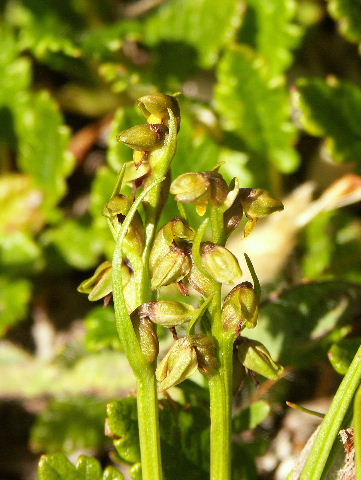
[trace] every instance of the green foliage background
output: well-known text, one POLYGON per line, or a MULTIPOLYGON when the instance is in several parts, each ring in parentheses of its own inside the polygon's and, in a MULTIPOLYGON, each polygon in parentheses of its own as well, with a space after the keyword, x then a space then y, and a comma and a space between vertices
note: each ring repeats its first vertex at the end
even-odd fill
MULTIPOLYGON (((115 442, 115 450, 102 434, 106 402, 128 394, 134 386, 129 368, 119 349, 111 308, 93 307, 75 289, 104 258, 111 258, 113 245, 102 212, 122 163, 132 160, 130 150, 115 141, 116 134, 140 121, 133 104, 142 93, 181 91, 182 126, 173 171, 174 176, 187 171, 204 171, 218 164, 227 179, 237 176, 242 187, 263 187, 282 197, 311 179, 315 185, 315 196, 345 174, 360 175, 361 159, 361 4, 360 0, 243 0, 168 0, 156 2, 103 0, 3 0, 0 6, 0 330, 1 411, 12 434, 10 441, 0 440, 0 477, 5 478, 33 478, 37 454, 55 452, 96 454, 102 461, 110 454, 113 461, 131 465, 133 478, 139 478, 136 429, 128 447, 115 442)), ((361 228, 359 205, 322 212, 293 236, 287 233, 299 217, 288 215, 288 224, 277 227, 293 255, 265 287, 265 307, 254 337, 265 342, 275 356, 295 371, 295 383, 303 374, 309 379, 305 397, 314 395, 310 372, 319 371, 327 362, 327 350, 337 372, 344 374, 361 332, 359 327, 361 228), (277 297, 273 293, 287 290, 277 297)), ((207 398, 190 413, 183 406, 203 387, 187 381, 179 391, 179 419, 167 420, 171 406, 165 402, 163 440, 165 455, 179 467, 168 478, 190 478, 207 479, 207 398)), ((294 394, 286 378, 251 412, 242 409, 255 386, 248 384, 248 393, 238 399, 237 433, 271 418, 283 416, 283 402, 294 394)), ((274 433, 262 428, 251 445, 244 442, 235 446, 247 461, 234 467, 236 478, 258 479, 254 458, 264 453, 274 433)), ((102 473, 99 463, 84 457, 76 467, 57 456, 53 461, 64 468, 63 478, 122 479, 113 467, 102 473)), ((170 202, 164 213, 164 220, 176 215, 176 205, 170 202)), ((113 407, 134 412, 131 399, 113 407)), ((360 189, 360 177, 353 176, 354 185, 360 189)))

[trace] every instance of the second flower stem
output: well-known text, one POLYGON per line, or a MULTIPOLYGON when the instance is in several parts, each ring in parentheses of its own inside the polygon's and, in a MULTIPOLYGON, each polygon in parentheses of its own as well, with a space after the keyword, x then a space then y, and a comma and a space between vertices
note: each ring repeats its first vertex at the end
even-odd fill
POLYGON ((158 409, 158 403, 157 386, 153 368, 149 368, 149 372, 144 372, 143 378, 138 379, 137 404, 138 416, 138 423, 142 463, 142 478, 148 480, 162 480, 162 470, 160 448, 158 409))

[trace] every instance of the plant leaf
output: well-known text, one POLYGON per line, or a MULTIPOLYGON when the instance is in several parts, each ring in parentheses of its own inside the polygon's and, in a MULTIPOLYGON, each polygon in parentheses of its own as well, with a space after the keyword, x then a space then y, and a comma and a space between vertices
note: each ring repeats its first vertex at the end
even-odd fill
POLYGON ((67 458, 64 453, 56 453, 51 455, 45 455, 41 457, 38 468, 38 474, 39 480, 81 480, 74 466, 67 458))
POLYGON ((215 91, 215 105, 221 116, 221 120, 225 129, 239 136, 245 147, 257 161, 252 164, 253 169, 262 168, 264 172, 264 178, 272 163, 280 171, 284 173, 290 173, 298 167, 298 156, 293 147, 295 140, 295 129, 290 121, 290 109, 287 92, 282 85, 275 85, 268 73, 264 61, 249 48, 242 46, 235 46, 228 49, 218 65, 218 81, 215 91))
POLYGON ((0 276, 0 337, 4 335, 10 326, 11 327, 23 319, 27 313, 29 301, 31 296, 31 286, 30 282, 24 279, 19 279, 15 280, 4 276, 0 276))
POLYGON ((265 3, 261 0, 247 0, 248 7, 240 35, 240 40, 250 44, 256 49, 259 54, 265 57, 267 64, 272 75, 277 75, 281 73, 289 67, 293 61, 292 50, 298 45, 301 34, 301 28, 294 22, 297 11, 297 6, 295 0, 277 0, 265 3))
POLYGON ((74 159, 72 155, 67 149, 69 141, 69 131, 62 123, 62 117, 54 101, 47 92, 43 91, 34 96, 26 96, 18 104, 16 110, 16 129, 19 136, 20 145, 18 162, 23 171, 30 174, 34 179, 37 185, 45 194, 44 204, 45 208, 53 207, 62 197, 66 190, 65 179, 70 173, 74 166, 74 159))
POLYGON ((82 455, 78 459, 76 465, 76 469, 79 474, 80 478, 84 480, 102 480, 102 470, 99 461, 95 458, 82 455))
MULTIPOLYGON (((34 425, 31 431, 31 438, 30 443, 33 451, 51 453, 62 450, 67 453, 73 453, 79 450, 97 451, 104 445, 104 425, 106 410, 105 403, 95 398, 87 397, 77 397, 73 399, 63 400, 53 400, 45 411, 38 416, 34 425)), ((86 463, 84 459, 81 464, 86 463)))
POLYGON ((140 453, 137 415, 136 398, 127 397, 120 400, 112 402, 107 405, 107 424, 109 428, 110 434, 114 439, 114 445, 120 457, 125 461, 129 463, 136 463, 140 461, 140 453))
POLYGON ((361 42, 361 4, 360 0, 328 0, 328 9, 331 16, 338 22, 340 30, 345 37, 352 42, 359 43, 361 42))
POLYGON ((319 357, 324 355, 321 341, 337 327, 344 324, 349 325, 356 318, 361 296, 361 287, 347 283, 331 281, 327 282, 311 283, 298 286, 284 293, 278 300, 266 303, 261 312, 257 327, 252 330, 247 330, 247 337, 257 340, 267 345, 272 357, 284 365, 302 365, 310 362, 311 354, 319 357))
MULTIPOLYGON (((159 8, 147 21, 145 25, 145 38, 152 46, 160 42, 183 43, 192 47, 194 51, 193 56, 198 54, 200 65, 205 68, 211 68, 215 63, 221 49, 232 41, 241 19, 241 9, 239 0, 224 0, 220 2, 216 0, 171 0, 159 8)), ((167 47, 172 49, 172 43, 167 47)), ((176 62, 180 60, 178 55, 176 62)))
POLYGON ((255 428, 266 419, 269 414, 271 410, 270 404, 265 401, 261 400, 251 404, 250 407, 244 409, 240 411, 240 413, 233 418, 233 427, 232 431, 236 433, 255 428))
POLYGON ((345 375, 361 343, 361 337, 356 337, 354 338, 345 338, 334 344, 333 344, 328 352, 328 357, 334 369, 341 375, 345 375))
POLYGON ((121 347, 115 324, 114 310, 112 308, 96 307, 88 313, 85 319, 86 331, 86 335, 85 340, 87 348, 91 351, 100 351, 107 348, 119 350, 121 347))
POLYGON ((301 79, 297 84, 297 89, 294 96, 296 107, 299 111, 299 120, 306 131, 312 135, 320 137, 326 137, 326 148, 332 159, 340 163, 347 162, 357 162, 361 157, 361 135, 359 127, 361 120, 361 89, 353 84, 332 78, 327 81, 320 79, 301 79))

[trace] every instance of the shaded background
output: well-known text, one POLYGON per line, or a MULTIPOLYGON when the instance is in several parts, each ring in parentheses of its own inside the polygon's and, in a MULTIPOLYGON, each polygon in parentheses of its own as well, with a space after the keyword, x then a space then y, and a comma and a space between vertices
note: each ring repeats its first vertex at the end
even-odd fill
MULTIPOLYGON (((106 258, 111 258, 113 243, 101 212, 110 195, 121 164, 132 159, 130 150, 117 143, 114 136, 125 128, 143 121, 134 107, 136 97, 156 91, 181 93, 182 126, 172 175, 192 170, 201 172, 221 163, 221 171, 228 180, 237 175, 242 187, 262 187, 285 199, 285 211, 261 225, 247 241, 240 242, 240 232, 230 240, 230 247, 241 258, 244 250, 252 257, 264 288, 264 310, 253 337, 264 341, 275 357, 288 367, 289 374, 277 384, 260 379, 260 387, 251 382, 237 396, 237 411, 262 397, 258 429, 238 428, 242 452, 249 465, 241 478, 284 478, 314 425, 303 430, 286 410, 284 401, 311 402, 324 412, 360 340, 360 237, 361 95, 360 80, 361 5, 359 1, 263 0, 139 0, 135 2, 110 0, 2 0, 0 7, 0 311, 0 410, 2 429, 0 436, 0 477, 5 480, 34 478, 39 454, 62 450, 74 461, 80 453, 95 454, 106 465, 114 449, 104 434, 105 402, 133 391, 133 377, 120 351, 113 323, 113 309, 92 304, 75 289, 106 258)), ((164 221, 177 214, 171 201, 164 211, 164 221)), ((193 478, 207 478, 206 473, 197 472, 193 478)))

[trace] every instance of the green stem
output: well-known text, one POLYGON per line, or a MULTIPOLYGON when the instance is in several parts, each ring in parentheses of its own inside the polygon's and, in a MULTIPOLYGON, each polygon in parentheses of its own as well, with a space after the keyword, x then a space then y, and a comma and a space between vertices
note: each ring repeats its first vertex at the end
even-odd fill
MULTIPOLYGON (((222 303, 221 290, 221 284, 215 283, 215 292, 210 307, 210 312, 212 316, 212 333, 218 343, 218 352, 219 368, 209 381, 210 399, 211 435, 211 480, 229 480, 231 476, 231 433, 232 411, 232 390, 233 368, 233 337, 231 338, 225 334, 221 315, 221 307, 222 303)), ((210 215, 212 234, 212 241, 223 246, 225 242, 225 236, 223 214, 223 210, 216 206, 211 205, 210 215)))
POLYGON ((332 403, 321 425, 319 432, 300 478, 302 480, 319 480, 321 477, 334 442, 340 430, 342 423, 356 391, 361 382, 361 346, 360 346, 349 368, 336 393, 332 403))
POLYGON ((142 466, 142 476, 143 480, 161 480, 163 477, 162 472, 158 413, 158 405, 157 386, 153 368, 149 372, 145 372, 141 379, 139 379, 138 384, 137 398, 138 420, 139 435, 141 452, 142 466))
POLYGON ((216 374, 211 377, 209 381, 210 399, 211 435, 211 480, 229 480, 231 477, 231 431, 232 409, 232 377, 233 345, 224 340, 219 343, 219 357, 220 367, 216 374))
POLYGON ((129 362, 138 380, 139 389, 137 398, 139 433, 140 442, 143 480, 162 480, 160 445, 159 440, 158 403, 155 375, 155 366, 148 363, 143 354, 131 319, 128 312, 123 292, 122 279, 123 243, 129 226, 141 202, 148 193, 163 180, 159 179, 147 187, 139 196, 133 204, 126 218, 123 223, 118 236, 113 259, 113 296, 117 331, 129 362))
POLYGON ((356 470, 356 476, 357 480, 361 480, 361 387, 359 387, 356 394, 354 404, 354 427, 355 435, 354 440, 355 448, 356 470))

